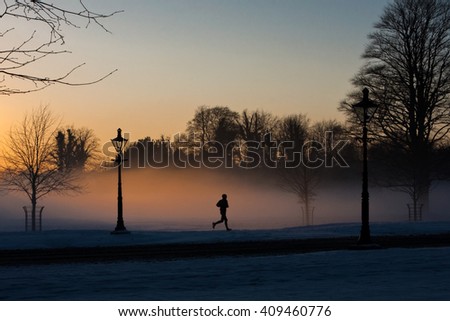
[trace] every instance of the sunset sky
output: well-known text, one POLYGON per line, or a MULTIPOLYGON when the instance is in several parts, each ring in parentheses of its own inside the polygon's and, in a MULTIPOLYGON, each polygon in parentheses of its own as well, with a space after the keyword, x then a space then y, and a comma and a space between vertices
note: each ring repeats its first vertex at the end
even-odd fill
MULTIPOLYGON (((0 97, 3 115, 0 120, 0 135, 5 135, 12 124, 21 120, 25 113, 40 105, 49 105, 54 113, 62 117, 64 124, 92 128, 103 143, 115 136, 118 127, 131 134, 131 141, 146 136, 172 135, 185 130, 186 124, 198 106, 227 106, 236 111, 262 109, 278 115, 305 113, 313 120, 334 118, 343 119, 336 109, 339 103, 352 88, 349 81, 362 64, 360 56, 367 42, 367 36, 388 1, 382 0, 285 0, 281 1, 253 0, 164 0, 102 1, 84 0, 85 4, 95 11, 108 12, 119 10, 125 11, 103 22, 111 33, 107 33, 96 26, 67 31, 67 49, 73 54, 60 56, 36 67, 58 75, 81 63, 87 63, 72 79, 76 81, 91 81, 117 68, 117 72, 99 84, 83 87, 53 86, 43 91, 22 95, 0 97)), ((28 26, 16 26, 29 33, 28 26)))
MULTIPOLYGON (((1 96, 0 150, 4 144, 9 128, 23 119, 24 114, 41 105, 49 105, 51 110, 62 119, 61 124, 92 129, 103 144, 115 136, 119 126, 133 141, 146 137, 172 136, 183 131, 199 106, 227 106, 236 111, 261 109, 279 116, 300 113, 307 114, 312 121, 331 119, 345 120, 336 108, 353 88, 350 80, 363 64, 361 57, 371 32, 387 4, 387 0, 191 0, 82 0, 91 10, 106 13, 124 10, 103 22, 110 34, 93 24, 77 29, 64 28, 66 44, 61 50, 70 50, 71 54, 54 56, 34 66, 33 72, 41 76, 58 77, 82 63, 87 64, 68 79, 74 82, 91 82, 117 69, 111 76, 94 85, 78 87, 55 85, 41 91, 23 95, 1 96)), ((301 207, 296 196, 281 190, 279 184, 269 183, 262 177, 225 174, 219 171, 140 171, 132 169, 124 172, 124 209, 126 225, 131 229, 178 228, 209 230, 219 214, 215 205, 222 192, 229 195, 232 229, 277 228, 301 225, 301 207)), ((73 196, 52 195, 39 202, 39 206, 45 206, 45 228, 89 227, 113 228, 117 212, 117 177, 116 170, 86 174, 82 181, 84 194, 73 196)), ((359 170, 351 169, 348 183, 321 186, 314 204, 314 224, 360 221, 360 193, 359 170)), ((407 195, 371 187, 371 220, 405 220, 407 195)), ((22 230, 23 205, 30 204, 24 193, 8 194, 0 191, 0 229, 22 230)), ((433 191, 434 220, 447 214, 446 184, 442 189, 433 191)), ((4 20, 2 28, 14 27, 17 36, 29 37, 34 30, 28 22, 9 26, 4 20)), ((57 0, 56 4, 77 5, 78 1, 57 0)), ((4 36, 1 47, 9 48, 4 36)))

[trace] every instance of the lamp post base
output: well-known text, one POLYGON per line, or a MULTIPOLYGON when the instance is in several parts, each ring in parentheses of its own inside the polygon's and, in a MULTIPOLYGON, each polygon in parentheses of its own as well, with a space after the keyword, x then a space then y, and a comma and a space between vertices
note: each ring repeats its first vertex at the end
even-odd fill
POLYGON ((128 232, 127 230, 123 224, 118 224, 115 229, 115 230, 110 233, 113 234, 130 234, 129 230, 128 232))
POLYGON ((115 230, 110 233, 114 235, 125 234, 130 234, 131 232, 126 230, 126 229, 124 230, 115 230))
POLYGON ((365 245, 372 244, 370 233, 370 230, 368 224, 363 224, 363 226, 361 228, 360 235, 357 244, 360 245, 365 245))
POLYGON ((357 250, 366 250, 379 249, 383 248, 381 246, 377 244, 372 242, 370 233, 370 229, 368 224, 364 224, 361 228, 361 230, 359 238, 356 246, 353 246, 352 249, 357 250))
POLYGON ((350 247, 349 249, 352 250, 372 250, 383 249, 383 247, 378 244, 374 243, 366 244, 361 244, 357 243, 359 244, 350 247))

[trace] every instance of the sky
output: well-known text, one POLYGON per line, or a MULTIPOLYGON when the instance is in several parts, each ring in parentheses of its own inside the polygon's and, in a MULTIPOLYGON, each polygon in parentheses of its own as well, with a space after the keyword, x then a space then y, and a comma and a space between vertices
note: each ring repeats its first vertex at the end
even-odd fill
MULTIPOLYGON (((193 116, 195 109, 200 106, 227 106, 236 111, 262 109, 281 116, 296 113, 306 113, 313 121, 333 118, 344 119, 337 109, 339 103, 352 88, 350 80, 362 64, 361 55, 367 42, 367 37, 388 1, 358 0, 287 0, 279 1, 257 0, 165 0, 103 1, 84 0, 85 4, 93 10, 106 13, 124 10, 103 22, 109 33, 94 25, 73 30, 65 28, 67 45, 64 49, 70 50, 72 54, 62 55, 36 66, 37 70, 59 75, 81 63, 87 64, 71 78, 75 81, 92 81, 116 69, 114 74, 98 84, 82 87, 54 86, 32 94, 0 97, 3 114, 0 120, 0 135, 4 136, 12 125, 22 119, 25 113, 40 105, 48 105, 64 124, 92 128, 103 143, 115 136, 117 127, 121 127, 134 140, 148 136, 156 138, 163 134, 170 136, 185 130, 186 124, 193 116)), ((26 36, 31 28, 23 23, 15 27, 26 36)))
MULTIPOLYGON (((66 43, 62 49, 72 53, 54 56, 33 66, 36 73, 53 76, 64 74, 75 66, 85 63, 69 80, 76 82, 91 82, 117 69, 111 76, 93 85, 78 87, 55 85, 41 91, 22 95, 1 96, 0 148, 10 128, 22 120, 25 114, 42 105, 48 105, 55 116, 60 117, 61 124, 92 129, 102 145, 114 137, 119 126, 128 135, 131 141, 146 137, 172 136, 183 131, 199 106, 227 106, 235 111, 261 109, 279 116, 304 113, 313 121, 333 119, 345 120, 337 108, 348 92, 353 90, 350 80, 363 64, 361 56, 368 42, 367 38, 388 2, 383 0, 286 0, 280 1, 258 0, 160 0, 106 1, 82 0, 93 11, 105 13, 121 11, 102 22, 109 32, 95 25, 73 29, 63 27, 66 43)), ((225 189, 230 192, 234 208, 234 223, 237 228, 268 228, 299 225, 299 205, 294 196, 281 193, 276 186, 256 188, 231 179, 225 183, 213 175, 190 177, 191 173, 151 173, 147 179, 135 172, 124 174, 126 223, 131 228, 177 228, 206 229, 217 215, 214 205, 225 189)), ((90 227, 95 219, 102 228, 115 214, 116 173, 89 177, 87 192, 74 198, 55 196, 44 199, 46 222, 53 228, 61 228, 74 218, 90 227)), ((360 204, 358 185, 354 191, 324 191, 317 205, 317 223, 358 221, 360 204), (354 203, 340 202, 349 196, 354 203)), ((2 229, 21 229, 23 216, 21 207, 28 202, 24 195, 0 194, 2 210, 11 221, 2 229)), ((382 216, 374 216, 374 220, 404 220, 406 209, 403 197, 396 198, 396 216, 392 217, 392 208, 374 208, 382 216)), ((33 30, 27 21, 13 25, 17 36, 28 37, 33 30)), ((2 46, 8 46, 6 39, 2 39, 2 46)))

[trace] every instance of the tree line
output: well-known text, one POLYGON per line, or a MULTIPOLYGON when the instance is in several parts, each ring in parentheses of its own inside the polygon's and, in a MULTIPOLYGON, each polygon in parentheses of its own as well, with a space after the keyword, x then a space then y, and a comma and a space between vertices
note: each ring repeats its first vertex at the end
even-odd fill
POLYGON ((164 168, 169 167, 188 168, 239 168, 252 169, 259 168, 296 167, 303 165, 311 168, 328 167, 349 167, 348 163, 355 157, 354 152, 349 152, 352 146, 350 142, 351 138, 345 125, 335 120, 323 121, 312 123, 305 114, 298 114, 281 117, 276 116, 269 112, 260 110, 252 111, 245 110, 240 113, 233 111, 228 107, 218 106, 213 107, 201 106, 194 112, 194 116, 187 124, 186 131, 174 135, 173 139, 164 135, 157 139, 146 137, 129 144, 124 156, 129 160, 125 167, 147 167, 164 168))

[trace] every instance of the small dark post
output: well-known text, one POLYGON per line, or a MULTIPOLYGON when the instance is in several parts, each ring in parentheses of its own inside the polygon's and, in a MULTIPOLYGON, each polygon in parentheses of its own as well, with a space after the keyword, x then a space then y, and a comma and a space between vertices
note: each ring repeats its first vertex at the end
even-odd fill
POLYGON ((25 230, 27 233, 28 229, 28 218, 27 207, 25 206, 23 206, 23 208, 25 215, 25 230))
POLYGON ((42 231, 42 213, 44 209, 44 206, 42 206, 39 211, 39 231, 42 231))
POLYGON ((130 233, 126 229, 123 218, 122 188, 121 170, 124 159, 123 158, 123 151, 126 144, 128 140, 122 137, 121 131, 120 127, 117 131, 117 137, 111 140, 116 150, 117 154, 115 161, 118 167, 118 196, 117 201, 118 199, 117 208, 117 224, 115 230, 110 234, 125 234, 130 233))
POLYGON ((363 126, 363 134, 362 138, 363 146, 363 166, 362 181, 361 216, 362 224, 358 244, 370 244, 371 240, 369 222, 369 203, 368 180, 368 146, 367 148, 368 132, 367 126, 377 109, 377 105, 368 98, 369 92, 368 88, 363 88, 363 100, 353 106, 354 109, 363 126))
POLYGON ((42 215, 44 208, 44 206, 40 207, 35 207, 35 214, 37 210, 38 212, 39 210, 39 216, 34 215, 34 220, 33 217, 33 206, 31 207, 24 206, 21 208, 23 208, 25 216, 25 230, 27 233, 30 229, 33 232, 37 231, 36 230, 36 226, 38 223, 38 231, 42 231, 42 215), (37 219, 37 224, 36 222, 37 219))

